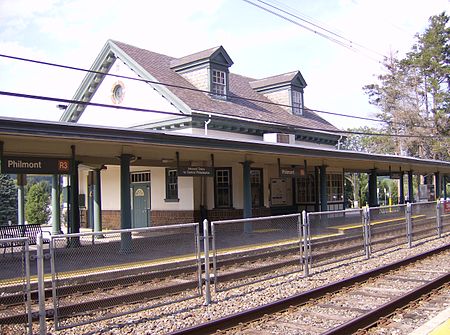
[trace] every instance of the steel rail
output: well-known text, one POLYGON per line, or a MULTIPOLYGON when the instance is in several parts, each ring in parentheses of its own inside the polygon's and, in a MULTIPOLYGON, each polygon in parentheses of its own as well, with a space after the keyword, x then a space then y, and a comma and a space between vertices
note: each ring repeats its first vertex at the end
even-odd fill
MULTIPOLYGON (((283 299, 268 304, 230 315, 208 322, 169 333, 168 335, 188 335, 211 334, 221 330, 229 329, 241 323, 247 323, 260 318, 267 314, 273 314, 286 309, 290 307, 303 304, 310 300, 323 296, 328 293, 331 293, 359 282, 365 281, 371 278, 420 260, 446 250, 450 248, 450 244, 445 245, 434 249, 421 254, 409 257, 398 262, 393 263, 362 273, 341 281, 335 282, 283 299)), ((349 332, 343 332, 342 334, 349 334, 349 332)))
POLYGON ((324 333, 321 335, 347 335, 355 332, 361 329, 366 328, 372 325, 382 318, 392 314, 394 311, 407 305, 411 302, 427 294, 432 290, 438 288, 447 283, 450 282, 450 273, 447 273, 423 285, 418 288, 371 311, 347 322, 324 333))

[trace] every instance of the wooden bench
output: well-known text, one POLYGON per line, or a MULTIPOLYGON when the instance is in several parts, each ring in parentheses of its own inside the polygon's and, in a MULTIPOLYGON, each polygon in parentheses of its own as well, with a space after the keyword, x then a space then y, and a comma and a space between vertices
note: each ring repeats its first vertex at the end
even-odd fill
MULTIPOLYGON (((51 232, 43 231, 40 224, 27 224, 23 225, 0 225, 0 239, 8 239, 28 237, 29 245, 36 245, 38 233, 45 233, 49 234, 51 232)), ((5 254, 6 248, 10 247, 13 253, 13 246, 19 246, 24 245, 18 241, 1 241, 0 246, 3 247, 3 255, 5 254)), ((49 244, 50 240, 49 238, 43 238, 43 243, 49 244)))

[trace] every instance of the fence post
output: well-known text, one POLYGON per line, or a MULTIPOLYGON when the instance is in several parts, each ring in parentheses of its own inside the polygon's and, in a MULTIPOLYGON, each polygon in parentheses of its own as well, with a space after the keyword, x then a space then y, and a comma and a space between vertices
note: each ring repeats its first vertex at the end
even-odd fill
POLYGON ((300 214, 299 213, 297 220, 297 226, 299 241, 299 251, 300 265, 304 271, 304 258, 303 241, 302 241, 304 237, 303 238, 302 216, 304 215, 300 214))
POLYGON ((209 305, 211 301, 210 280, 209 265, 210 267, 209 254, 209 224, 207 219, 206 218, 203 222, 204 236, 204 257, 205 279, 205 305, 209 305))
POLYGON ((305 210, 302 211, 303 231, 303 239, 304 243, 303 245, 304 251, 303 255, 304 263, 304 276, 307 277, 309 276, 309 262, 310 258, 309 233, 309 222, 308 217, 305 210))
POLYGON ((438 237, 441 238, 442 236, 442 224, 441 209, 442 205, 440 200, 438 198, 436 206, 436 211, 437 229, 438 237))
POLYGON ((29 241, 28 239, 24 241, 25 253, 25 264, 26 286, 26 306, 28 325, 28 334, 31 335, 33 334, 32 323, 31 296, 31 290, 30 275, 31 277, 30 270, 30 256, 29 241))
POLYGON ((45 335, 47 333, 46 320, 45 300, 45 296, 44 269, 44 265, 43 242, 43 238, 42 233, 38 233, 36 241, 37 249, 37 259, 36 257, 37 264, 38 290, 39 312, 39 330, 41 335, 45 335))
POLYGON ((412 207, 411 203, 408 202, 407 204, 405 213, 406 217, 406 225, 407 239, 408 247, 411 248, 412 246, 412 207))
POLYGON ((370 209, 368 206, 364 206, 362 214, 363 214, 363 220, 362 218, 363 224, 364 245, 366 257, 368 260, 371 256, 371 239, 370 228, 371 230, 370 223, 370 209))

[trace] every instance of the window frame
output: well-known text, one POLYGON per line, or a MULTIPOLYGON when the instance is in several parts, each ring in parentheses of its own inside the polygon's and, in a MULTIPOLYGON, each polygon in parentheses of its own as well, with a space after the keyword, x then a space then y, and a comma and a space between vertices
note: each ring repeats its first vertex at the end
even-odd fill
POLYGON ((214 171, 214 204, 215 208, 220 209, 226 209, 233 208, 233 199, 232 168, 230 167, 221 167, 219 168, 215 168, 214 171), (218 202, 219 198, 218 196, 219 186, 218 177, 217 175, 219 171, 227 171, 228 175, 228 182, 226 187, 221 187, 221 189, 227 189, 229 194, 228 199, 229 203, 227 204, 219 204, 218 202))
POLYGON ((211 69, 211 94, 215 97, 222 99, 226 99, 227 91, 227 84, 228 80, 227 76, 227 72, 217 69, 212 68, 214 69, 211 69))
POLYGON ((165 201, 168 202, 178 202, 179 200, 178 189, 179 191, 178 184, 178 172, 176 168, 166 168, 165 171, 165 182, 166 192, 165 201), (173 180, 174 176, 173 177, 173 172, 175 172, 175 175, 176 181, 173 180), (172 190, 171 186, 175 186, 172 190))
POLYGON ((342 173, 328 173, 327 176, 328 199, 327 201, 332 203, 333 202, 343 202, 344 189, 343 182, 343 177, 342 173), (336 196, 335 200, 334 196, 336 196))
POLYGON ((315 186, 316 181, 313 173, 305 173, 305 175, 295 178, 295 184, 296 204, 312 204, 316 202, 316 195, 315 191, 316 185, 315 186))
POLYGON ((263 168, 251 168, 250 171, 251 186, 252 204, 252 208, 260 208, 264 207, 264 181, 263 168), (258 171, 259 177, 258 194, 257 192, 258 197, 259 205, 255 207, 254 196, 253 191, 255 183, 253 183, 253 178, 252 173, 253 173, 258 171))
POLYGON ((298 115, 301 116, 304 114, 303 111, 303 94, 301 91, 297 90, 291 90, 291 100, 292 112, 294 115, 298 115))

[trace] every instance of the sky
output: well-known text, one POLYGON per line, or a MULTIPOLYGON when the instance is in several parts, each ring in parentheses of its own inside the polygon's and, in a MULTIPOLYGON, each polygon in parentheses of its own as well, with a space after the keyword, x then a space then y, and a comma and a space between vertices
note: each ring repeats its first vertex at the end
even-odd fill
MULTIPOLYGON (((352 41, 352 50, 322 37, 318 34, 263 10, 243 0, 172 0, 162 1, 126 0, 0 0, 0 54, 33 59, 89 69, 108 38, 174 57, 180 57, 213 47, 222 45, 234 62, 231 72, 257 79, 293 71, 300 70, 307 83, 304 94, 305 105, 312 109, 353 116, 375 117, 377 110, 370 105, 362 87, 377 82, 377 76, 384 71, 380 62, 384 56, 397 53, 401 58, 411 49, 417 33, 422 33, 429 24, 429 17, 445 11, 450 15, 450 0, 263 0, 312 22, 352 41)), ((0 91, 71 99, 83 78, 85 73, 23 62, 0 57, 0 91)), ((0 95, 0 116, 57 121, 61 115, 56 103, 10 97, 0 95)), ((319 114, 339 128, 346 129, 369 124, 356 119, 319 114)))

